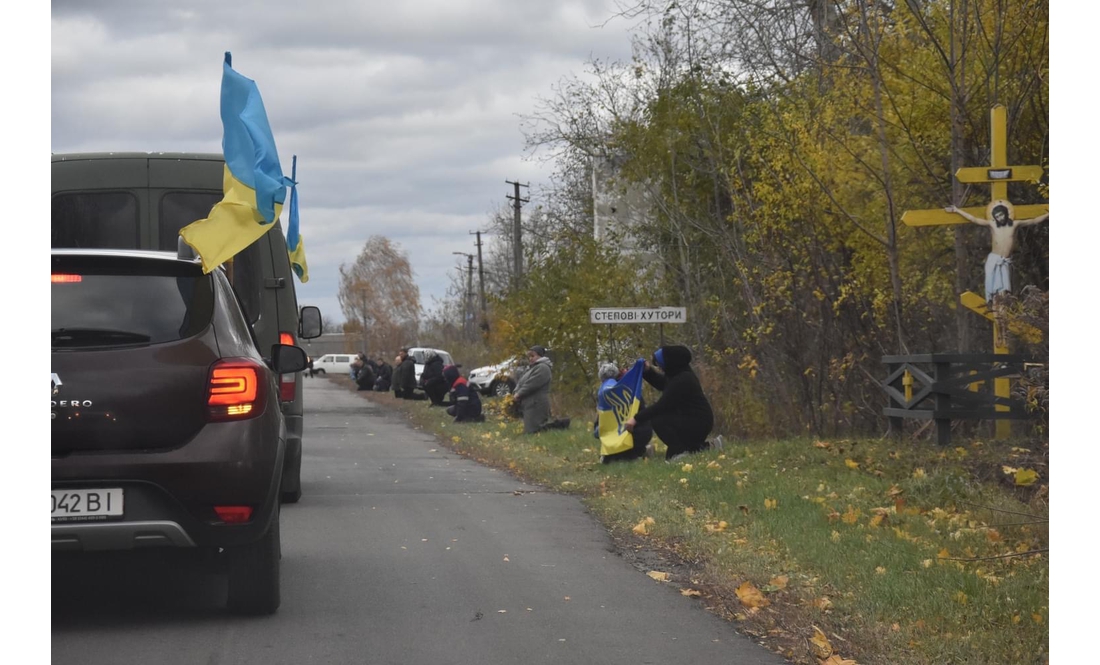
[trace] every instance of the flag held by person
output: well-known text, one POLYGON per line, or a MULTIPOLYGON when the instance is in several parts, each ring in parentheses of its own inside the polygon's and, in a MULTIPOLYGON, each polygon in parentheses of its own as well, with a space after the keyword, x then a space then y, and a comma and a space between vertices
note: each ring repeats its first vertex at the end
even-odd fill
POLYGON ((273 227, 279 216, 286 197, 286 187, 294 183, 282 173, 273 136, 259 91, 255 83, 232 69, 231 53, 225 52, 220 104, 223 129, 222 145, 225 162, 223 177, 223 200, 215 204, 208 216, 181 229, 180 234, 201 258, 204 272, 208 273, 243 250, 273 227))
POLYGON ((598 399, 598 415, 601 455, 611 455, 631 449, 633 445, 633 434, 625 429, 625 423, 637 413, 640 407, 640 399, 645 361, 639 358, 630 370, 612 387, 601 392, 598 399))
POLYGON ((308 282, 308 267, 305 256, 304 241, 300 233, 297 189, 296 162, 297 158, 295 154, 292 158, 292 168, 288 226, 286 239, 291 266, 297 276, 302 283, 308 282))

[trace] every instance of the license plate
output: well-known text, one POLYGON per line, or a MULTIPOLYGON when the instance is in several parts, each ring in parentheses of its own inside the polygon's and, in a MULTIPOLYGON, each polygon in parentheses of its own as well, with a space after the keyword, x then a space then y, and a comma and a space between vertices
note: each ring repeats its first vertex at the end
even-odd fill
POLYGON ((123 516, 123 488, 111 488, 109 489, 76 489, 52 490, 52 522, 75 521, 89 521, 106 520, 123 516))

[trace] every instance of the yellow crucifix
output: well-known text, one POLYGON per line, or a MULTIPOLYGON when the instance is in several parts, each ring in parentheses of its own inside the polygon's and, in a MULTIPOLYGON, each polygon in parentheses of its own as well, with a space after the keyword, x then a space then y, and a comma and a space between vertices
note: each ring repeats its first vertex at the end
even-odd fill
MULTIPOLYGON (((902 215, 902 222, 910 226, 932 226, 961 224, 971 222, 988 226, 991 230, 993 246, 986 265, 986 298, 968 291, 960 295, 960 302, 970 310, 994 322, 994 354, 1008 354, 1008 348, 1001 318, 990 313, 987 305, 997 291, 1009 289, 1007 258, 1012 248, 1016 226, 1038 223, 1047 219, 1048 208, 1047 204, 1012 206, 1007 197, 1008 182, 1038 182, 1044 172, 1041 166, 1012 166, 1007 163, 1007 114, 1004 105, 996 105, 991 110, 991 157, 989 167, 966 167, 958 169, 954 176, 961 183, 991 185, 991 202, 986 208, 976 207, 958 209, 953 206, 942 209, 907 211, 902 215)), ((994 379, 994 394, 1006 398, 1010 396, 1010 387, 1008 378, 994 379)), ((997 420, 996 425, 996 438, 1003 441, 1011 432, 1009 420, 997 420)), ((998 405, 997 410, 1006 412, 1009 408, 998 405)))

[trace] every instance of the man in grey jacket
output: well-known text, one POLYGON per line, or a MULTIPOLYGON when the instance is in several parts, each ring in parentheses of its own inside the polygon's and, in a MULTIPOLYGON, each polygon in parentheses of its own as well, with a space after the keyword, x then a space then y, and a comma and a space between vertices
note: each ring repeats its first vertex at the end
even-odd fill
POLYGON ((524 433, 529 434, 538 432, 541 426, 550 419, 550 402, 549 397, 552 362, 546 355, 545 347, 535 345, 527 353, 529 367, 520 379, 513 393, 513 398, 522 410, 524 422, 524 433))

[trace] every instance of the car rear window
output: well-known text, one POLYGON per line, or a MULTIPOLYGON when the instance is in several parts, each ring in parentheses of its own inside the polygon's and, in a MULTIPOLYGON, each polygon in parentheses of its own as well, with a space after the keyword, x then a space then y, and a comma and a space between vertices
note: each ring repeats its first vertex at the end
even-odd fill
POLYGON ((52 348, 97 348, 157 344, 188 338, 198 334, 209 326, 212 318, 214 294, 211 275, 205 275, 194 265, 162 260, 124 260, 114 257, 54 257, 51 278, 51 330, 52 348))
POLYGON ((106 248, 135 249, 139 247, 139 215, 138 200, 132 193, 121 191, 63 193, 53 196, 51 202, 51 248, 106 248))

